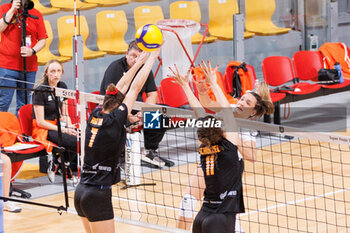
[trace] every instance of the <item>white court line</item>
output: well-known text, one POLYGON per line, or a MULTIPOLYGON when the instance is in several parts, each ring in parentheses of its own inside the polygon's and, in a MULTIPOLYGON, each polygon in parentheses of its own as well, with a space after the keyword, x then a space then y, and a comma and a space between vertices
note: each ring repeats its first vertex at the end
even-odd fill
POLYGON ((287 202, 285 203, 272 206, 256 210, 245 213, 240 214, 240 216, 243 216, 255 214, 261 212, 265 212, 272 209, 278 208, 289 205, 293 205, 301 202, 305 202, 311 200, 324 197, 335 194, 343 192, 348 191, 350 190, 350 188, 347 188, 343 189, 331 192, 310 197, 301 199, 294 201, 287 202))

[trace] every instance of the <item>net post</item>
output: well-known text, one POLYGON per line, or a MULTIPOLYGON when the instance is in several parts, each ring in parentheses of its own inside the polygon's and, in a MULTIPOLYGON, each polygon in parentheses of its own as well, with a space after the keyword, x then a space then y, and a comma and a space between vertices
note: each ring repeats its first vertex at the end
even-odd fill
POLYGON ((141 151, 140 146, 141 148, 140 137, 140 132, 137 132, 133 133, 127 133, 127 136, 125 148, 125 173, 126 185, 129 186, 140 185, 141 169, 141 151))
POLYGON ((233 26, 234 33, 233 44, 234 52, 234 60, 239 61, 244 61, 245 52, 244 49, 244 15, 242 14, 234 14, 233 16, 234 28, 233 26))

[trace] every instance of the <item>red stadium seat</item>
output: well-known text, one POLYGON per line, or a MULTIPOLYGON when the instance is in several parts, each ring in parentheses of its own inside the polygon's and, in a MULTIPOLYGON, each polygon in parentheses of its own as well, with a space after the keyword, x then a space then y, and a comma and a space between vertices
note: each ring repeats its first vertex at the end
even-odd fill
MULTIPOLYGON (((317 82, 318 72, 319 70, 323 68, 323 62, 321 53, 317 51, 297 51, 293 56, 293 63, 296 76, 297 77, 302 80, 309 80, 317 82)), ((350 80, 346 79, 344 79, 344 83, 339 84, 325 85, 320 85, 321 87, 329 89, 336 89, 345 87, 349 85, 350 85, 350 80)))
MULTIPOLYGON (((157 87, 156 86, 157 90, 157 100, 156 104, 163 104, 162 98, 160 92, 159 88, 157 87)), ((143 91, 142 96, 144 103, 147 98, 147 95, 145 91, 144 93, 143 91)))
POLYGON ((32 125, 33 115, 32 104, 28 104, 21 107, 18 112, 18 118, 20 126, 21 129, 23 134, 27 136, 32 136, 32 125))
POLYGON ((163 103, 172 107, 179 107, 184 105, 188 105, 189 103, 185 93, 180 85, 176 82, 174 78, 166 78, 161 81, 160 86, 160 90, 163 101, 163 103))
POLYGON ((272 57, 267 57, 263 60, 262 65, 262 69, 264 77, 265 82, 271 86, 280 87, 280 92, 296 95, 302 95, 314 93, 320 89, 320 86, 317 84, 312 84, 305 82, 297 83, 293 85, 286 87, 293 90, 282 90, 287 88, 281 88, 281 86, 285 85, 289 82, 294 81, 294 75, 291 61, 288 57, 280 56, 270 56, 272 57))
MULTIPOLYGON (((88 111, 89 115, 91 114, 94 109, 95 109, 98 104, 96 103, 91 102, 87 102, 88 106, 88 111)), ((100 91, 94 91, 90 93, 95 94, 99 95, 100 93, 100 91)))

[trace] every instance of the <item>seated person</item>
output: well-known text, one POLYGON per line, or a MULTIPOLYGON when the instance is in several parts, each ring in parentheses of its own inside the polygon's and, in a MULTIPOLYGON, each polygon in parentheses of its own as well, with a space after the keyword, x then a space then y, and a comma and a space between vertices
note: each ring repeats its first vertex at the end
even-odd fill
MULTIPOLYGON (((58 129, 56 115, 57 117, 55 102, 55 97, 53 93, 47 92, 34 92, 32 101, 33 103, 33 139, 43 144, 49 154, 53 151, 52 143, 58 144, 59 139, 58 134, 58 129)), ((70 118, 68 115, 68 107, 67 100, 59 98, 58 102, 61 118, 62 142, 61 146, 65 148, 64 156, 66 163, 65 165, 67 169, 68 179, 74 183, 77 183, 77 179, 73 176, 72 171, 74 169, 71 162, 76 158, 77 147, 76 130, 74 125, 72 125, 70 118)), ((60 81, 64 71, 61 63, 56 60, 50 60, 45 66, 43 77, 36 86, 36 90, 51 90, 55 87, 63 88, 67 88, 66 84, 60 81)), ((56 173, 60 172, 60 159, 55 154, 53 159, 51 155, 49 158, 48 177, 51 182, 54 182, 56 173)))

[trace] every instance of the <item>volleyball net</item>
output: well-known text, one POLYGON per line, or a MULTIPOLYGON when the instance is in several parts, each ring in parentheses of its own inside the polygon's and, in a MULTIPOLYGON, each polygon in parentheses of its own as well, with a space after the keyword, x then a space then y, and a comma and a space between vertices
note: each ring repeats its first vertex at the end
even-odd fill
MULTIPOLYGON (((254 163, 245 159, 245 170, 243 176, 243 182, 245 213, 239 213, 237 223, 241 226, 236 228, 237 232, 346 232, 350 225, 350 136, 344 135, 310 132, 300 129, 267 124, 256 121, 237 119, 241 139, 247 142, 243 149, 254 153, 254 163)), ((133 109, 143 113, 144 126, 157 130, 158 124, 166 129, 164 136, 159 145, 158 156, 174 163, 173 167, 162 163, 157 166, 145 163, 144 130, 129 129, 124 155, 121 161, 122 181, 113 187, 113 202, 115 221, 157 229, 164 232, 188 232, 197 213, 201 207, 204 188, 204 178, 200 173, 197 135, 194 120, 194 114, 191 110, 136 102, 133 109)), ((103 101, 103 96, 79 92, 80 106, 76 106, 76 91, 56 88, 55 95, 59 97, 68 98, 69 107, 68 112, 73 122, 80 122, 80 127, 81 135, 85 135, 86 123, 89 112, 103 101), (76 118, 80 115, 80 121, 76 118)), ((69 199, 72 208, 74 193, 69 192, 69 199)), ((84 145, 84 137, 81 137, 81 146, 84 145)), ((84 156, 83 146, 80 154, 84 156)))
MULTIPOLYGON (((267 124, 255 121, 237 119, 242 140, 250 142, 245 144, 246 150, 255 152, 255 162, 245 161, 245 169, 243 178, 245 213, 239 214, 237 232, 336 232, 347 231, 350 225, 350 201, 349 183, 350 179, 350 137, 344 135, 310 132, 300 129, 267 124)), ((162 158, 172 161, 176 164, 171 167, 164 166, 150 167, 142 163, 142 159, 145 155, 143 131, 128 133, 124 160, 121 164, 123 181, 113 187, 113 203, 116 220, 170 232, 178 232, 180 228, 189 230, 196 214, 201 207, 204 188, 203 176, 198 173, 199 166, 198 142, 193 121, 194 115, 192 110, 151 105, 143 103, 136 103, 134 108, 143 113, 143 120, 144 126, 157 128, 158 124, 165 129, 165 134, 159 146, 158 155, 162 158), (158 113, 162 114, 157 121, 150 122, 158 113)), ((86 102, 102 103, 103 96, 81 93, 82 106, 92 106, 86 102)), ((85 126, 82 120, 82 132, 85 126)))

